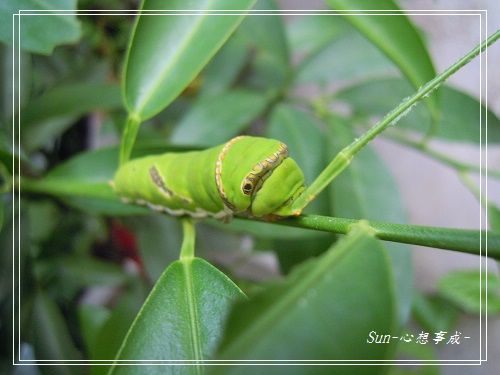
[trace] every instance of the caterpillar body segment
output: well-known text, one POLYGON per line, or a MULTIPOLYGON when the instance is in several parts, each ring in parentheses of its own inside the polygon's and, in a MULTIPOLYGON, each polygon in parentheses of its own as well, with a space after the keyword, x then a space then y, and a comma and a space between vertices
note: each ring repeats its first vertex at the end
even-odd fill
POLYGON ((148 206, 154 210, 163 211, 173 215, 189 215, 196 218, 209 216, 226 220, 234 214, 238 215, 259 217, 266 216, 291 216, 291 203, 304 191, 304 176, 300 168, 288 154, 287 146, 277 140, 247 136, 238 136, 224 144, 206 150, 163 154, 135 159, 126 163, 117 170, 113 182, 114 190, 124 201, 148 206))

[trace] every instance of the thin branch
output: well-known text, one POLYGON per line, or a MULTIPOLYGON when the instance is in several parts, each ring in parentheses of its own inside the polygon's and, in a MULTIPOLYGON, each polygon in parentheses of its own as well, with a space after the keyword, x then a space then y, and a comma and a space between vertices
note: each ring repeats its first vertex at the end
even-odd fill
POLYGON ((387 138, 398 143, 412 148, 423 153, 424 154, 460 172, 468 171, 476 173, 487 173, 491 177, 500 178, 500 171, 483 168, 475 164, 463 163, 443 153, 429 147, 428 143, 424 143, 412 139, 405 134, 405 132, 399 131, 395 131, 396 129, 383 135, 387 138))
POLYGON ((195 231, 194 224, 192 219, 187 217, 181 218, 183 229, 183 240, 181 248, 180 257, 181 260, 191 260, 195 255, 195 231))
MULTIPOLYGON (((485 231, 461 229, 447 228, 402 224, 397 224, 373 221, 368 221, 369 226, 374 230, 377 237, 382 240, 451 250, 472 254, 486 256, 500 260, 500 234, 485 231), (486 233, 488 234, 487 253, 485 240, 486 233), (482 245, 480 248, 480 238, 482 238, 482 245)), ((303 215, 298 217, 288 218, 279 221, 271 222, 273 224, 296 227, 340 234, 347 234, 352 226, 352 225, 365 220, 361 220, 313 215, 303 215)))
MULTIPOLYGON (((486 255, 485 241, 481 250, 479 244, 480 236, 485 236, 485 231, 433 227, 388 223, 369 221, 369 225, 375 230, 377 237, 384 240, 458 251, 478 255, 486 255)), ((341 234, 346 234, 352 225, 360 220, 343 218, 309 215, 303 215, 298 217, 294 217, 267 223, 272 224, 289 226, 341 234)), ((44 184, 42 180, 33 180, 22 184, 22 194, 32 193, 53 195, 57 198, 70 198, 75 196, 82 198, 111 200, 114 196, 110 194, 96 196, 94 190, 87 188, 83 188, 76 194, 70 189, 63 191, 58 187, 68 185, 63 179, 53 184, 44 184)), ((488 231, 488 256, 500 260, 500 234, 488 231)), ((181 258, 193 256, 192 243, 185 243, 181 252, 181 258)), ((183 224, 186 233, 191 233, 191 225, 188 218, 183 224)), ((257 221, 257 219, 237 218, 241 220, 250 220, 257 221)), ((193 244, 194 242, 194 229, 193 234, 193 244)))
POLYGON ((292 205, 291 214, 299 214, 319 193, 325 189, 328 184, 349 166, 354 156, 368 144, 372 140, 390 126, 395 124, 409 112, 412 108, 438 88, 451 76, 500 38, 500 30, 497 31, 444 71, 421 87, 416 93, 411 96, 406 98, 393 110, 353 142, 340 151, 330 163, 304 192, 297 199, 292 205))
POLYGON ((461 172, 460 174, 459 172, 459 177, 462 182, 469 190, 480 202, 483 207, 487 207, 488 205, 485 194, 480 195, 480 189, 467 173, 463 172, 461 172))
POLYGON ((138 118, 131 115, 130 114, 126 121, 125 126, 121 140, 120 149, 120 155, 119 157, 120 165, 122 165, 129 160, 141 123, 141 119, 138 118))

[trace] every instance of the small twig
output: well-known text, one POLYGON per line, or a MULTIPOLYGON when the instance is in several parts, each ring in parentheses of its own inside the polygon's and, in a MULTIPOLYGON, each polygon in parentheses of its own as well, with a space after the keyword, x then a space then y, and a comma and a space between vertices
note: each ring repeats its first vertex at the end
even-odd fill
POLYGON ((189 260, 195 257, 195 230, 193 220, 190 218, 186 217, 182 218, 183 234, 183 240, 180 255, 180 260, 189 260))
MULTIPOLYGON (((387 223, 374 221, 368 221, 369 226, 374 229, 376 237, 382 240, 451 250, 478 255, 486 256, 485 250, 486 248, 485 237, 487 232, 488 238, 488 256, 500 261, 500 234, 485 231, 461 229, 433 227, 416 225, 387 223), (481 245, 479 240, 483 238, 481 245)), ((287 218, 279 221, 273 222, 273 224, 304 228, 309 229, 340 234, 347 234, 353 225, 361 220, 342 218, 321 216, 317 215, 303 215, 295 218, 287 218)))
POLYGON ((427 97, 435 90, 441 86, 447 79, 500 38, 500 29, 493 34, 448 68, 433 79, 421 87, 416 93, 409 97, 404 99, 398 106, 353 142, 341 150, 330 163, 313 182, 293 204, 291 211, 292 214, 299 214, 319 193, 325 189, 328 184, 349 166, 354 156, 368 144, 372 140, 390 126, 395 124, 409 112, 414 106, 427 97))
POLYGON ((403 132, 399 131, 392 131, 383 135, 387 138, 398 143, 412 148, 419 151, 428 156, 460 172, 468 171, 476 173, 487 173, 491 177, 500 178, 500 171, 488 169, 479 166, 475 164, 463 163, 443 153, 430 148, 428 144, 421 141, 417 141, 410 138, 403 132))

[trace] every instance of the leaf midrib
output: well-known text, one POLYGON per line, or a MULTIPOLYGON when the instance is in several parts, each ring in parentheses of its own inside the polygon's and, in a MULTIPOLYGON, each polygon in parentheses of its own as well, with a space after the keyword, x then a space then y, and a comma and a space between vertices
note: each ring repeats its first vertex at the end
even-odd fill
MULTIPOLYGON (((198 32, 203 21, 207 18, 208 14, 203 14, 198 17, 191 30, 182 41, 179 48, 176 51, 170 60, 170 63, 165 66, 158 78, 153 84, 148 92, 139 103, 137 107, 134 112, 138 113, 140 118, 142 118, 141 114, 151 97, 157 92, 158 88, 162 86, 165 78, 177 64, 178 59, 180 58, 193 39, 193 38, 198 32)), ((208 0, 207 5, 205 9, 210 9, 213 1, 208 0)))
MULTIPOLYGON (((196 297, 194 290, 192 271, 192 266, 194 258, 182 258, 180 261, 182 265, 183 269, 186 291, 186 297, 188 308, 190 333, 189 338, 191 342, 192 354, 193 354, 191 359, 198 361, 203 359, 202 343, 200 337, 200 330, 197 310, 196 297)), ((201 374, 202 370, 198 362, 196 362, 196 366, 194 366, 196 374, 201 374)))

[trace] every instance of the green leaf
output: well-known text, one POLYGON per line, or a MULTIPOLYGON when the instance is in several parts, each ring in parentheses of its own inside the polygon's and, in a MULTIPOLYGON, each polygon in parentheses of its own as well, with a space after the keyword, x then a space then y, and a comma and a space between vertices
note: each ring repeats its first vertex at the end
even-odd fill
POLYGON ((321 50, 332 41, 344 33, 346 29, 350 30, 351 28, 349 24, 339 21, 339 17, 333 17, 321 15, 302 15, 292 19, 287 22, 287 27, 286 31, 288 36, 290 47, 294 55, 310 55, 321 50))
MULTIPOLYGON (((238 33, 242 35, 247 39, 248 43, 255 46, 259 52, 266 55, 273 60, 284 69, 287 69, 289 65, 289 57, 288 44, 283 23, 283 16, 279 14, 274 15, 267 15, 263 16, 257 15, 250 15, 244 20, 238 30, 238 33)), ((274 0, 257 0, 253 9, 257 10, 271 11, 279 9, 274 0)))
MULTIPOLYGON (((0 189, 0 194, 5 193, 9 191, 11 191, 12 187, 13 178, 10 172, 1 159, 3 155, 0 155, 0 189)), ((11 168, 12 170, 12 163, 10 163, 11 168)), ((0 154, 3 152, 0 149, 0 154)), ((8 155, 7 158, 10 156, 12 155, 8 155)))
MULTIPOLYGON (((392 60, 415 88, 418 88, 433 78, 436 74, 431 58, 420 35, 405 14, 397 15, 371 15, 367 14, 359 15, 346 14, 342 16, 353 25, 353 26, 392 60)), ((373 8, 373 4, 363 0, 324 0, 332 9, 343 10, 369 10, 373 8)), ((391 0, 377 1, 376 9, 381 11, 386 10, 399 10, 398 6, 391 0)), ((436 115, 438 106, 437 96, 433 95, 427 101, 430 112, 436 115)))
MULTIPOLYGON (((14 108, 12 108, 12 100, 10 100, 13 94, 13 84, 18 82, 13 82, 12 75, 14 65, 13 56, 17 52, 13 49, 0 43, 0 126, 4 127, 3 121, 12 117, 14 108)), ((1 146, 3 146, 3 134, 5 130, 4 128, 0 133, 1 146)))
POLYGON ((83 304, 78 307, 78 314, 80 326, 80 331, 83 337, 86 349, 89 354, 89 356, 93 349, 97 344, 97 340, 98 334, 107 320, 109 319, 111 312, 107 308, 97 305, 87 304, 83 304))
POLYGON ((118 166, 117 149, 113 147, 111 148, 106 148, 89 151, 79 154, 52 169, 46 174, 46 178, 55 179, 63 178, 67 179, 76 180, 83 179, 89 182, 106 182, 111 179, 118 166))
MULTIPOLYGON (((46 178, 64 178, 76 180, 83 180, 91 182, 107 182, 111 180, 118 167, 118 151, 117 147, 109 147, 92 150, 78 154, 71 159, 57 166, 47 173, 46 178)), ((158 153, 184 151, 191 150, 187 148, 172 146, 162 141, 159 144, 154 142, 140 143, 135 147, 135 152, 134 157, 144 156, 158 153)))
MULTIPOLYGON (((243 297, 243 293, 223 274, 204 260, 197 258, 187 258, 171 264, 165 271, 156 284, 131 327, 116 359, 138 359, 159 360, 206 359, 212 356, 221 335, 223 323, 230 306, 237 299, 243 297)), ((145 374, 149 372, 147 367, 114 366, 110 374, 145 374)), ((190 367, 188 373, 199 373, 200 369, 196 367, 190 367)))
MULTIPOLYGON (((285 104, 280 104, 275 107, 271 115, 267 136, 280 140, 288 146, 289 154, 298 164, 304 173, 306 184, 310 184, 323 169, 326 162, 326 140, 324 125, 320 123, 309 113, 285 104)), ((306 233, 306 238, 301 239, 291 238, 273 241, 273 246, 277 253, 282 271, 287 272, 295 265, 311 256, 317 255, 327 250, 334 239, 333 235, 319 232, 312 236, 306 233)), ((306 212, 329 215, 329 199, 328 194, 321 194, 307 207, 306 212)))
MULTIPOLYGON (((14 244, 17 239, 15 237, 14 225, 17 224, 17 215, 13 217, 13 204, 12 200, 5 202, 0 200, 1 207, 0 209, 4 214, 2 230, 0 230, 0 246, 3 250, 0 254, 0 268, 2 271, 0 274, 0 300, 4 301, 11 300, 13 288, 12 287, 13 279, 12 274, 13 272, 12 263, 14 252, 14 244)), ((12 331, 12 325, 10 324, 6 326, 6 331, 12 331)), ((29 240, 25 240, 24 245, 28 242, 28 246, 30 245, 29 240)))
POLYGON ((239 83, 246 87, 260 91, 267 96, 272 96, 281 95, 288 84, 291 73, 289 48, 283 22, 283 16, 277 13, 271 14, 272 10, 279 10, 275 0, 257 0, 254 10, 268 10, 265 15, 252 14, 245 18, 235 34, 245 42, 250 52, 249 57, 246 62, 245 69, 239 77, 239 83))
POLYGON ((202 13, 211 10, 241 10, 242 13, 253 5, 254 0, 240 0, 236 1, 222 0, 207 1, 203 0, 193 1, 189 3, 179 0, 172 0, 167 3, 160 0, 144 0, 142 6, 142 10, 183 10, 190 9, 201 10, 200 14, 182 15, 154 16, 143 15, 138 17, 128 51, 124 74, 123 92, 126 106, 133 117, 138 118, 143 121, 155 115, 171 103, 196 76, 223 44, 243 19, 244 14, 217 16, 202 13))
MULTIPOLYGON (((45 177, 37 180, 25 178, 21 178, 21 190, 52 195, 65 199, 68 204, 88 212, 110 215, 124 215, 147 214, 151 211, 137 206, 122 203, 113 191, 109 183, 112 179, 118 166, 118 148, 112 147, 89 151, 78 155, 51 170, 45 177)), ((139 145, 136 149, 138 155, 148 154, 152 151, 160 151, 178 150, 178 148, 173 148, 166 145, 159 149, 155 146, 151 147, 147 145, 144 147, 139 145)))
POLYGON ((490 204, 488 206, 488 212, 490 227, 492 231, 496 232, 500 232, 500 208, 494 205, 490 204))
MULTIPOLYGON (((4 127, 8 131, 9 135, 6 139, 12 139, 12 120, 13 116, 17 116, 18 110, 17 106, 12 107, 12 99, 19 100, 21 109, 29 99, 33 90, 33 80, 25 77, 32 77, 35 72, 33 61, 33 57, 27 52, 21 51, 19 58, 17 48, 13 48, 9 46, 4 46, 0 41, 0 84, 2 88, 0 92, 0 121, 4 122, 0 128, 4 127), (18 74, 23 78, 19 83, 15 78, 13 81, 13 70, 16 78, 18 74)), ((0 28, 5 25, 2 21, 0 28)), ((11 25, 8 20, 5 24, 11 25)))
MULTIPOLYGON (((122 203, 115 194, 110 184, 118 165, 118 151, 116 147, 111 147, 84 152, 80 154, 54 168, 44 177, 40 179, 34 179, 23 177, 20 185, 23 192, 32 192, 53 195, 65 200, 68 204, 87 212, 114 216, 121 215, 150 214, 152 211, 143 207, 122 203)), ((138 143, 134 150, 136 156, 141 156, 172 151, 187 151, 186 147, 171 146, 162 142, 138 143)))
POLYGON ((30 223, 36 223, 36 225, 30 225, 28 231, 30 239, 35 242, 41 242, 48 239, 53 234, 54 230, 60 225, 61 213, 57 206, 54 203, 45 201, 30 202, 27 208, 27 212, 30 223))
POLYGON ((5 214, 4 213, 4 207, 3 200, 0 200, 0 233, 3 227, 5 214))
POLYGON ((278 104, 273 110, 270 117, 268 129, 266 135, 284 142, 288 146, 289 156, 295 160, 304 172, 306 184, 310 184, 322 170, 327 159, 326 155, 325 126, 309 113, 294 107, 288 104, 278 104))
POLYGON ((11 189, 13 170, 14 165, 18 166, 19 162, 23 168, 25 166, 31 167, 30 162, 22 151, 20 153, 14 153, 13 149, 12 134, 8 136, 7 133, 8 126, 4 123, 0 122, 0 178, 4 179, 2 182, 0 179, 0 192, 8 191, 11 189))
POLYGON ((123 269, 116 264, 95 259, 89 256, 74 256, 62 257, 56 260, 53 265, 60 267, 62 274, 61 276, 68 281, 64 285, 75 284, 80 287, 87 286, 106 286, 104 285, 116 286, 126 281, 127 275, 123 269))
POLYGON ((58 178, 47 177, 39 180, 33 180, 24 178, 21 184, 23 190, 32 192, 53 195, 65 200, 70 205, 90 213, 97 213, 115 216, 122 215, 147 214, 150 211, 141 207, 125 204, 117 197, 108 183, 104 182, 90 182, 83 177, 79 181, 78 179, 58 178))
POLYGON ((282 239, 284 240, 306 238, 311 238, 317 236, 317 231, 311 230, 309 229, 295 228, 283 226, 276 230, 276 225, 274 224, 262 221, 247 220, 242 218, 235 217, 232 221, 226 224, 216 220, 211 220, 207 221, 210 225, 233 232, 249 234, 262 239, 282 239))
POLYGON ((440 295, 447 299, 466 312, 473 314, 479 314, 482 306, 482 313, 495 314, 500 313, 500 279, 497 274, 481 272, 474 270, 466 270, 464 271, 454 271, 449 273, 441 278, 438 283, 438 291, 440 295), (486 299, 488 302, 486 306, 486 299))
POLYGON ((417 293, 414 298, 412 310, 412 313, 416 320, 422 327, 424 329, 429 332, 450 331, 454 325, 458 317, 458 310, 446 300, 439 296, 434 295, 430 296, 427 296, 417 293))
MULTIPOLYGON (((399 192, 395 181, 387 168, 369 145, 355 157, 347 169, 333 181, 330 187, 332 209, 335 216, 357 219, 363 219, 402 223, 406 221, 399 192)), ((410 250, 406 244, 387 243, 386 246, 392 261, 396 282, 396 289, 399 305, 399 317, 401 325, 406 321, 411 307, 412 285, 413 281, 411 255, 410 250)), ((349 125, 344 123, 340 118, 329 123, 331 132, 329 138, 331 145, 331 155, 334 155, 355 139, 355 135, 349 125)))
MULTIPOLYGON (((34 345, 37 359, 68 360, 80 359, 80 354, 75 347, 70 335, 63 316, 58 307, 53 300, 42 291, 38 291, 34 302, 32 323, 33 321, 34 345)), ((69 374, 71 367, 66 367, 62 366, 61 373, 69 374)))
MULTIPOLYGON (((282 281, 269 287, 246 302, 237 304, 232 311, 226 327, 226 335, 220 348, 219 359, 273 359, 277 360, 298 359, 323 359, 368 360, 388 358, 390 345, 373 345, 367 343, 368 333, 372 331, 392 333, 395 328, 395 302, 393 298, 393 280, 388 268, 388 260, 381 242, 375 239, 364 225, 356 225, 350 233, 323 255, 300 266, 282 281)), ((228 366, 217 370, 217 374, 234 373, 253 373, 251 368, 232 368, 228 366)), ((287 367, 274 367, 274 373, 287 374, 291 369, 287 367)), ((331 369, 327 367, 316 367, 316 373, 331 373, 331 369)))
POLYGON ((225 142, 237 134, 255 120, 264 109, 270 99, 261 93, 244 90, 233 90, 209 97, 201 97, 198 101, 194 103, 191 109, 175 128, 171 137, 172 142, 178 144, 210 146, 214 146, 225 142))
MULTIPOLYGON (((120 89, 118 85, 113 83, 78 83, 53 88, 37 98, 28 103, 22 110, 21 117, 23 127, 25 127, 42 122, 49 119, 65 116, 77 116, 93 110, 99 110, 116 108, 121 105, 120 89)), ((27 130, 23 128, 23 131, 27 130)))
POLYGON ((206 96, 212 96, 223 92, 231 86, 237 78, 239 73, 242 71, 247 60, 249 53, 246 43, 241 36, 237 33, 232 36, 214 57, 206 67, 201 75, 202 85, 199 95, 206 96))
MULTIPOLYGON (((0 155, 0 196, 2 196, 4 192, 5 193, 12 191, 12 186, 14 182, 13 176, 12 176, 7 167, 6 167, 1 159, 2 155, 0 155)), ((1 215, 0 216, 0 230, 2 225, 1 215)), ((12 162, 11 164, 11 170, 12 168, 12 162)), ((1 154, 1 150, 0 149, 0 154, 1 154)))
MULTIPOLYGON (((136 282, 130 285, 130 288, 126 290, 119 300, 108 319, 102 324, 102 328, 97 333, 94 343, 90 351, 90 358, 96 360, 104 360, 108 361, 115 357, 126 334, 128 329, 132 323, 146 297, 146 292, 143 284, 136 279, 136 282)), ((92 375, 102 375, 107 374, 111 365, 107 366, 101 366, 97 365, 92 367, 92 375)))
MULTIPOLYGON (((500 119, 493 113, 480 104, 478 100, 461 91, 445 85, 438 89, 440 100, 440 118, 436 131, 431 135, 445 140, 480 143, 480 111, 483 111, 482 128, 482 133, 485 134, 487 121, 488 125, 488 143, 500 143, 500 119), (486 113, 486 120, 483 114, 486 113)), ((398 79, 382 79, 374 81, 362 83, 343 90, 336 95, 336 99, 348 103, 352 108, 355 115, 364 116, 382 116, 400 103, 401 99, 413 93, 414 89, 407 83, 398 79)), ((413 131, 424 133, 429 131, 431 124, 429 113, 421 106, 416 106, 410 113, 398 122, 397 126, 407 128, 413 131)))
POLYGON ((288 274, 296 266, 308 259, 319 255, 326 251, 331 245, 334 242, 335 236, 327 233, 318 232, 313 236, 310 235, 295 239, 277 239, 272 242, 272 247, 278 257, 280 269, 283 274, 288 274))
POLYGON ((23 145, 28 150, 32 150, 44 145, 69 127, 76 118, 90 111, 112 109, 121 106, 121 99, 119 87, 115 84, 93 83, 80 83, 78 84, 69 85, 54 88, 28 103, 26 107, 21 110, 22 131, 21 132, 23 145))
POLYGON ((358 34, 354 32, 344 32, 342 35, 338 36, 329 44, 319 51, 303 61, 299 68, 298 74, 295 79, 296 84, 304 84, 313 83, 321 85, 325 85, 329 83, 341 84, 357 82, 361 80, 367 80, 382 76, 393 76, 399 74, 389 59, 368 41, 358 34))
MULTIPOLYGON (((33 52, 47 55, 52 53, 52 51, 57 45, 76 42, 80 37, 80 24, 75 15, 53 15, 51 11, 41 15, 40 13, 32 15, 23 15, 20 17, 21 22, 20 26, 21 30, 20 41, 21 49, 33 52)), ((47 1, 25 0, 5 0, 0 3, 0 18, 2 21, 0 24, 0 40, 7 44, 12 44, 12 14, 17 13, 19 9, 36 10, 53 10, 56 14, 55 10, 76 10, 76 0, 55 0, 47 1)))
MULTIPOLYGON (((411 366, 411 370, 408 369, 409 366, 387 366, 391 368, 387 371, 387 375, 439 375, 440 371, 439 366, 426 365, 425 361, 437 361, 439 360, 437 355, 435 345, 429 344, 430 343, 424 344, 418 343, 414 340, 410 342, 401 341, 399 342, 396 354, 396 359, 410 360, 415 363, 419 363, 420 364, 411 366)), ((418 338, 418 333, 414 336, 418 338)))

